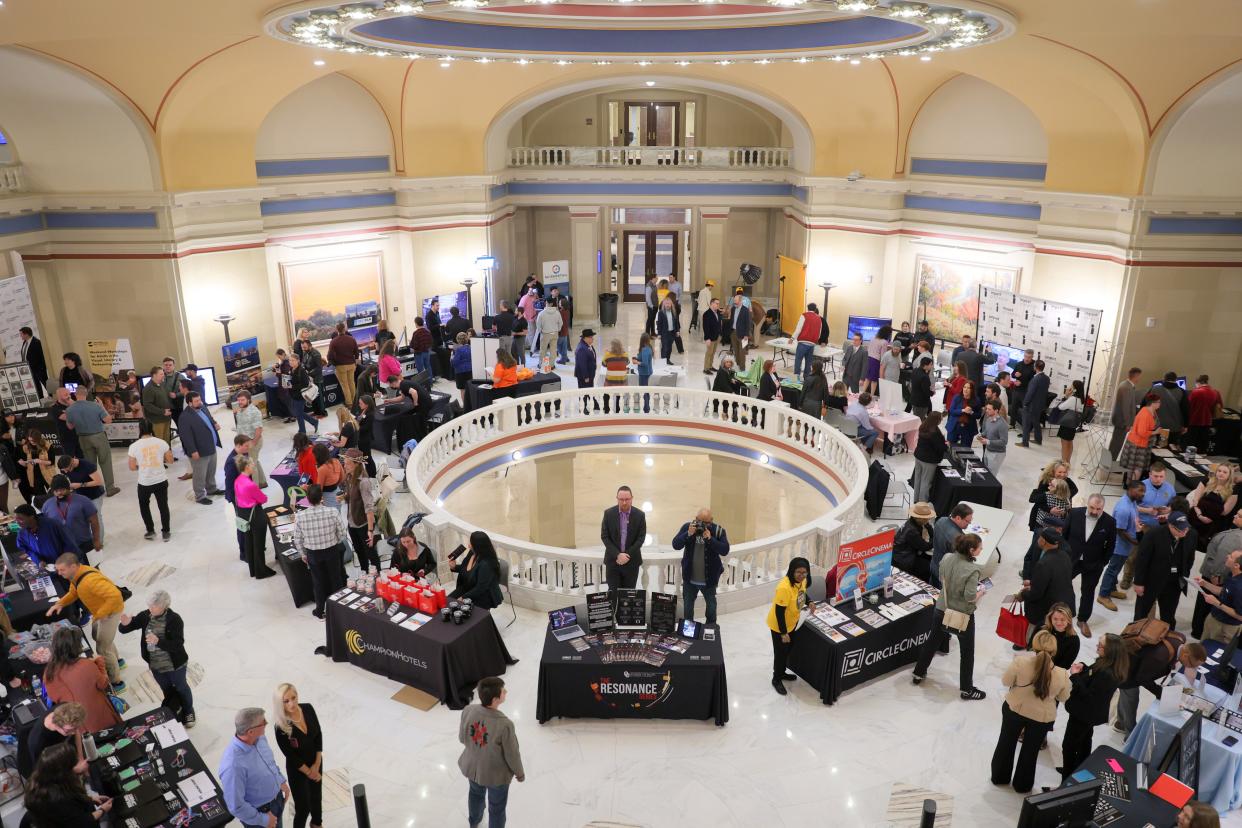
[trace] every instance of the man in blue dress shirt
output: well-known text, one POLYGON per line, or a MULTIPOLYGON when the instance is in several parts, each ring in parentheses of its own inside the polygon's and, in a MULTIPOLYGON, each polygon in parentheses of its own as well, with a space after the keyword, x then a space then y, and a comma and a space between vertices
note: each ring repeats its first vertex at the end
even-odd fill
POLYGON ((21 527, 16 542, 17 548, 28 556, 41 569, 46 570, 46 565, 53 564, 60 555, 66 552, 77 553, 78 548, 66 532, 63 524, 49 520, 43 520, 33 507, 27 504, 21 504, 15 508, 14 513, 17 521, 21 527))
POLYGON ((253 828, 280 828, 282 811, 290 790, 265 737, 266 720, 263 708, 244 708, 235 715, 235 736, 224 751, 219 768, 219 776, 226 804, 230 813, 244 825, 253 828))

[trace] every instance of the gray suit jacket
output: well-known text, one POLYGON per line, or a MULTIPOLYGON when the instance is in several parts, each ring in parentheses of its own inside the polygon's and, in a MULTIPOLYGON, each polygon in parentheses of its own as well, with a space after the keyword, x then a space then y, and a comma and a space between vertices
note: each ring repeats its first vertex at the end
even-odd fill
POLYGON ((645 513, 641 510, 631 506, 625 549, 620 549, 620 526, 619 507, 613 506, 604 511, 601 529, 601 539, 605 548, 604 560, 607 565, 636 570, 642 565, 641 548, 646 536, 646 528, 645 513), (630 555, 630 561, 624 565, 617 565, 616 558, 623 551, 630 555))

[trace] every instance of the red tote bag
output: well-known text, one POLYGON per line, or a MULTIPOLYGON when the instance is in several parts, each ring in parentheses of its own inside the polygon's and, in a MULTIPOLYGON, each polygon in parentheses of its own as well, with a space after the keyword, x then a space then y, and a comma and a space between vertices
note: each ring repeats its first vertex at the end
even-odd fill
POLYGON ((997 635, 1003 639, 1024 648, 1028 645, 1028 622, 1021 602, 1015 602, 1006 607, 1002 607, 999 615, 996 629, 997 635))

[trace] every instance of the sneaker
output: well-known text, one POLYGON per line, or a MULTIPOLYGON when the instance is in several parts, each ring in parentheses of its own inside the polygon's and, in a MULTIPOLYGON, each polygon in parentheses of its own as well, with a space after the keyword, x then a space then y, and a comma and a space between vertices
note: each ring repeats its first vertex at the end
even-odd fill
POLYGON ((1128 599, 1128 593, 1119 589, 1120 590, 1114 590, 1110 595, 1111 598, 1119 600, 1124 600, 1128 599))
POLYGON ((107 490, 106 493, 106 497, 111 497, 117 495, 121 491, 119 487, 114 487, 107 490))
POLYGON ((194 713, 190 713, 185 716, 183 723, 183 726, 187 729, 193 728, 196 723, 196 717, 194 713))
POLYGON ((209 506, 213 505, 213 501, 208 497, 204 497, 196 500, 196 502, 200 504, 209 506))
POLYGON ((124 681, 119 681, 111 684, 111 691, 114 693, 119 693, 123 692, 127 689, 126 685, 124 681))
POLYGON ((1118 608, 1111 598, 1107 596, 1097 596, 1097 603, 1111 611, 1117 611, 1118 608))
POLYGON ((171 531, 162 531, 162 540, 167 543, 171 537, 171 531))
POLYGON ((143 537, 147 540, 153 540, 155 537, 155 531, 151 530, 144 533, 143 537))

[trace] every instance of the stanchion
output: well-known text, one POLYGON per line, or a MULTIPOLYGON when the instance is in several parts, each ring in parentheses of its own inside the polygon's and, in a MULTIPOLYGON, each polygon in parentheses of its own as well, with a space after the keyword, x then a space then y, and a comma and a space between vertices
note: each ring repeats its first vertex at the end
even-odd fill
MULTIPOLYGON (((925 799, 923 805, 920 828, 934 828, 937 806, 935 800, 929 799, 925 799)), ((362 826, 361 820, 358 825, 362 826)))
POLYGON ((353 793, 357 824, 358 828, 371 828, 365 789, 364 784, 357 784, 353 786, 353 793))

